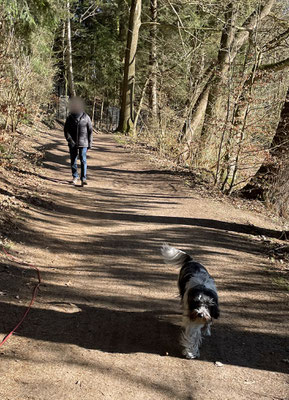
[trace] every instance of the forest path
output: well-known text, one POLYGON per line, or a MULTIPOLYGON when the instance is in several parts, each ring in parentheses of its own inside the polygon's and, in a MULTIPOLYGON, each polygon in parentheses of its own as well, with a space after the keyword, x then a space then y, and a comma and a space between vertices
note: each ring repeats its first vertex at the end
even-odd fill
MULTIPOLYGON (((224 202, 202 197, 198 192, 187 188, 179 177, 167 171, 154 169, 142 156, 137 156, 116 143, 113 135, 95 135, 95 148, 89 152, 89 186, 82 188, 69 185, 70 175, 67 149, 61 130, 52 130, 40 139, 40 146, 45 145, 46 155, 43 169, 51 202, 47 202, 46 208, 34 206, 27 210, 20 233, 14 235, 18 243, 14 248, 26 260, 32 261, 41 268, 43 284, 35 305, 17 335, 13 336, 1 350, 0 372, 1 376, 0 400, 96 400, 100 399, 127 400, 141 400, 180 399, 184 400, 289 399, 285 373, 288 365, 281 360, 289 357, 285 341, 288 327, 286 322, 286 297, 277 286, 273 286, 267 274, 268 261, 262 252, 262 243, 248 233, 248 221, 267 228, 275 229, 265 217, 240 210, 224 202), (199 361, 182 358, 178 342, 180 309, 176 286, 178 270, 163 264, 159 248, 164 241, 189 251, 197 260, 205 264, 216 280, 220 297, 221 317, 214 325, 211 338, 204 340, 199 361), (214 361, 223 362, 223 367, 215 366, 214 361)), ((1 298, 0 315, 4 334, 18 321, 29 299, 34 272, 9 263, 11 281, 20 298, 1 298)))

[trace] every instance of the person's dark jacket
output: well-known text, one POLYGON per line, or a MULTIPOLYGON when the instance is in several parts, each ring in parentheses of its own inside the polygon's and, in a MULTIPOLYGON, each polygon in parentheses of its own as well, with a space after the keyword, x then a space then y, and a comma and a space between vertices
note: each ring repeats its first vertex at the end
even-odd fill
POLYGON ((92 142, 93 130, 91 120, 89 116, 85 113, 80 114, 82 115, 69 114, 66 120, 64 127, 64 134, 69 146, 74 147, 74 146, 81 147, 86 147, 90 148, 92 146, 92 142))

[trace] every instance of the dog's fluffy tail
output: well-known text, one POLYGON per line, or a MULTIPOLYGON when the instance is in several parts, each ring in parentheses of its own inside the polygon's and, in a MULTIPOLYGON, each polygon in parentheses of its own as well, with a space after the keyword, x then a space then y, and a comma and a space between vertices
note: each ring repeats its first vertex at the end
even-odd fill
POLYGON ((192 258, 186 253, 185 252, 168 245, 169 244, 163 244, 161 250, 165 263, 178 266, 183 266, 184 262, 192 258))

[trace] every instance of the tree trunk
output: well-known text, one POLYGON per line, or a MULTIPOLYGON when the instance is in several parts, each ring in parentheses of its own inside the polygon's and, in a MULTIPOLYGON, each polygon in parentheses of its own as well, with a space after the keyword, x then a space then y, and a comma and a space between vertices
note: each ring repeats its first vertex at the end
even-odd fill
MULTIPOLYGON (((259 22, 269 14, 276 0, 268 0, 262 7, 258 7, 245 21, 236 34, 235 22, 236 14, 234 6, 234 2, 230 2, 225 13, 225 20, 220 43, 220 47, 217 60, 207 68, 208 73, 203 76, 207 83, 203 85, 205 92, 209 91, 207 106, 205 109, 203 102, 197 101, 196 105, 193 109, 192 120, 194 120, 194 115, 198 113, 198 119, 204 122, 198 128, 201 132, 201 143, 197 159, 201 161, 206 153, 211 136, 215 131, 214 126, 216 119, 219 119, 226 114, 222 104, 223 97, 221 93, 225 85, 230 67, 242 46, 245 44, 249 37, 249 33, 254 30, 259 22), (199 117, 202 110, 203 114, 202 118, 199 117)), ((186 135, 184 134, 182 139, 186 140, 186 135)), ((202 92, 200 97, 204 97, 202 92)))
POLYGON ((101 104, 100 112, 100 116, 98 126, 99 129, 102 129, 103 113, 104 109, 104 104, 105 100, 103 97, 101 104))
POLYGON ((228 4, 225 14, 225 23, 222 31, 215 75, 211 82, 211 86, 208 97, 207 106, 205 113, 203 127, 201 134, 201 139, 199 148, 198 159, 202 161, 204 154, 207 150, 208 146, 208 142, 213 131, 217 131, 218 127, 216 125, 217 121, 222 119, 226 112, 225 106, 227 102, 223 100, 225 96, 224 90, 227 86, 227 81, 232 60, 230 55, 231 49, 235 34, 235 24, 236 14, 233 2, 228 4))
POLYGON ((187 142, 190 144, 196 128, 196 126, 201 133, 202 141, 200 144, 198 158, 202 159, 202 152, 206 147, 206 143, 210 133, 211 125, 216 113, 220 112, 220 109, 223 102, 223 97, 221 94, 228 72, 230 65, 230 52, 234 37, 235 30, 234 23, 236 16, 236 14, 233 2, 230 2, 228 5, 224 15, 225 21, 222 32, 217 60, 215 69, 213 71, 213 64, 208 67, 204 75, 207 81, 200 95, 193 112, 192 117, 191 131, 188 136, 192 138, 187 142))
POLYGON ((218 54, 217 71, 215 78, 212 82, 212 86, 209 94, 208 101, 203 128, 201 135, 202 139, 199 154, 199 159, 202 160, 205 152, 208 147, 208 143, 212 135, 216 130, 216 121, 221 120, 226 110, 224 110, 223 104, 222 88, 225 87, 229 78, 228 74, 232 63, 243 45, 245 44, 249 37, 249 29, 256 29, 257 25, 271 10, 276 0, 268 0, 264 6, 255 10, 247 19, 243 25, 244 30, 240 30, 237 34, 235 28, 236 12, 234 6, 234 2, 229 3, 225 15, 225 22, 220 43, 220 49, 218 54))
POLYGON ((138 110, 137 110, 134 122, 134 132, 136 135, 136 130, 139 118, 142 108, 145 96, 145 94, 149 81, 149 79, 147 79, 143 87, 139 103, 138 110))
POLYGON ((67 5, 67 15, 66 30, 67 50, 66 52, 67 66, 68 90, 70 96, 76 96, 76 94, 74 82, 73 65, 72 60, 72 53, 71 34, 71 30, 70 9, 70 2, 71 1, 67 0, 66 7, 67 5))
POLYGON ((91 118, 93 127, 95 127, 95 112, 96 102, 96 98, 94 95, 93 99, 92 112, 92 116, 91 118))
POLYGON ((272 182, 275 178, 283 164, 288 158, 289 148, 289 88, 288 90, 286 99, 282 108, 278 125, 270 146, 269 153, 271 160, 270 162, 264 162, 257 171, 255 175, 245 187, 241 189, 241 193, 248 198, 257 198, 265 200, 267 192, 270 188, 272 182))
POLYGON ((189 143, 196 132, 192 130, 192 126, 196 125, 194 122, 197 116, 202 112, 202 116, 203 118, 207 106, 207 102, 204 106, 204 98, 207 101, 211 81, 214 71, 214 64, 211 64, 203 73, 200 79, 201 83, 199 88, 197 88, 192 96, 188 101, 189 106, 188 109, 188 115, 183 125, 182 129, 182 133, 180 135, 179 140, 181 143, 184 139, 189 143), (202 107, 200 107, 200 103, 202 103, 202 107))
MULTIPOLYGON (((118 6, 117 27, 117 31, 119 42, 119 53, 118 51, 119 56, 120 72, 120 76, 124 75, 123 74, 125 59, 125 51, 124 53, 127 36, 127 28, 128 8, 128 4, 122 0, 118 0, 117 4, 118 6)), ((121 99, 122 95, 122 82, 120 79, 119 84, 119 96, 121 99)))
POLYGON ((149 94, 149 103, 152 115, 152 121, 154 126, 158 125, 157 124, 158 114, 157 87, 157 24, 158 4, 158 0, 150 0, 151 22, 152 24, 150 30, 151 47, 150 50, 150 71, 149 94))
POLYGON ((136 53, 138 42, 139 30, 141 23, 141 0, 132 0, 130 11, 129 24, 127 36, 127 45, 125 53, 125 57, 124 74, 122 88, 120 119, 119 125, 117 130, 124 133, 128 133, 134 129, 134 97, 135 75, 135 67, 136 53))
MULTIPOLYGON (((64 93, 65 97, 67 96, 68 88, 67 70, 66 53, 66 24, 67 26, 66 21, 63 22, 62 31, 62 56, 63 70, 64 88, 64 93)), ((61 95, 61 91, 60 90, 59 96, 61 95)))
POLYGON ((203 90, 197 101, 195 111, 192 119, 187 122, 184 126, 185 130, 184 133, 186 140, 186 147, 184 152, 180 155, 179 160, 191 162, 193 157, 192 156, 192 144, 194 140, 197 129, 202 126, 204 114, 207 106, 208 101, 209 89, 207 85, 203 90))

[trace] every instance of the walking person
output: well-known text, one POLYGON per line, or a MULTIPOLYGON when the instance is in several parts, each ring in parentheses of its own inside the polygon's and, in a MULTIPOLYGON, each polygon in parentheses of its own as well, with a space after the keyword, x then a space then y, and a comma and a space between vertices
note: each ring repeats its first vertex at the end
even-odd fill
POLYGON ((72 183, 76 185, 79 178, 77 164, 78 156, 81 164, 81 173, 80 177, 82 186, 87 185, 87 150, 91 148, 93 132, 91 120, 89 116, 84 111, 84 103, 82 99, 77 97, 72 97, 69 102, 69 107, 70 113, 67 118, 64 127, 64 134, 69 146, 72 175, 73 177, 72 183))

